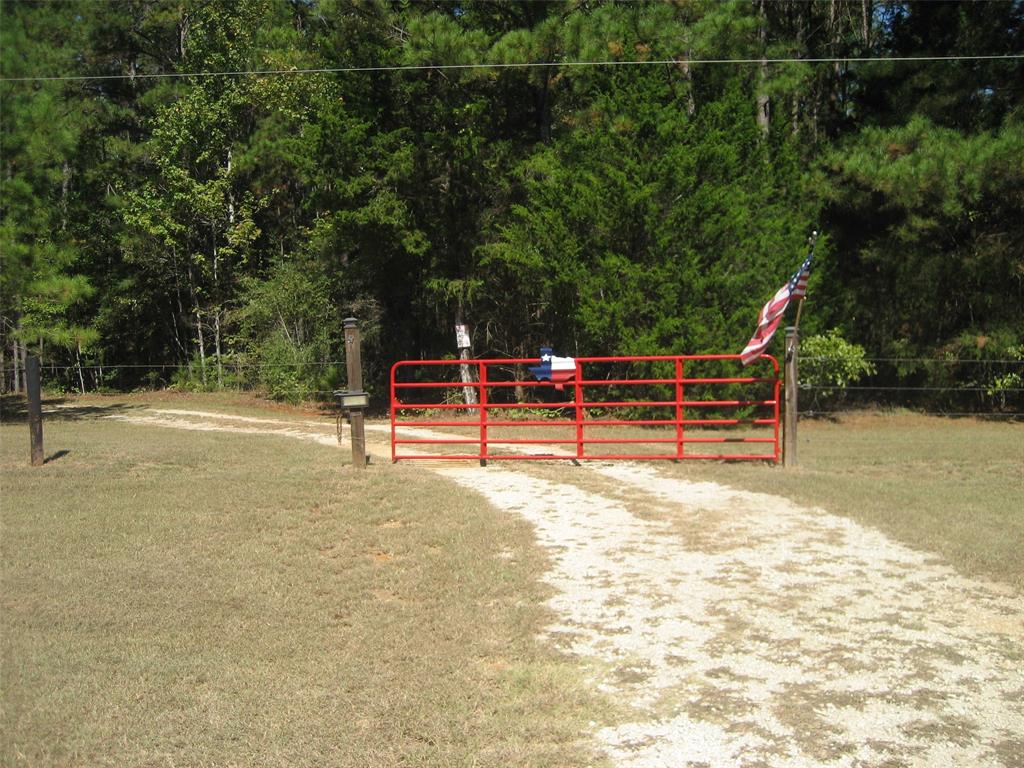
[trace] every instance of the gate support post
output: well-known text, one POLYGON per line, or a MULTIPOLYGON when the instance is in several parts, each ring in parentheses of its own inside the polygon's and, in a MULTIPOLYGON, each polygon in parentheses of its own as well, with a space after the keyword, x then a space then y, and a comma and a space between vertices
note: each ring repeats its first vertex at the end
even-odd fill
POLYGON ((783 467, 792 467, 797 466, 797 432, 798 410, 798 349, 799 335, 796 327, 787 327, 785 342, 785 401, 783 447, 783 467))
MULTIPOLYGON (((346 354, 348 388, 350 392, 362 394, 361 341, 357 318, 350 317, 343 320, 346 354)), ((351 437, 353 465, 360 469, 365 469, 367 462, 365 443, 364 414, 361 408, 352 408, 349 412, 351 427, 351 437)))
POLYGON ((38 357, 31 355, 26 357, 25 364, 28 416, 30 434, 31 466, 42 466, 44 462, 43 434, 42 425, 40 367, 38 357))

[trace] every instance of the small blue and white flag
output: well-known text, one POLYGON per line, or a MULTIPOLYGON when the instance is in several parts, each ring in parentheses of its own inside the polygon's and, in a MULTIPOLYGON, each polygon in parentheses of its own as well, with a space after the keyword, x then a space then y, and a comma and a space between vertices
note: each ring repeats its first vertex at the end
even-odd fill
POLYGON ((564 387, 564 383, 574 378, 576 373, 576 362, 574 358, 554 356, 551 347, 542 347, 540 351, 540 365, 529 367, 529 371, 533 374, 538 381, 546 380, 552 382, 557 390, 562 391, 564 387))

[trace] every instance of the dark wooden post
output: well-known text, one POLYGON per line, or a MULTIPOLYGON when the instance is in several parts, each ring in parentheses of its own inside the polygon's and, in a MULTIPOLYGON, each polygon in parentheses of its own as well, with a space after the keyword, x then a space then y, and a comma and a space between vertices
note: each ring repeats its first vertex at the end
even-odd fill
POLYGON ((796 327, 787 327, 785 342, 785 401, 783 447, 783 467, 793 467, 797 465, 797 432, 798 410, 798 331, 796 327))
POLYGON ((26 378, 28 413, 31 450, 31 466, 40 466, 44 465, 44 457, 42 423, 40 370, 39 359, 35 356, 27 356, 26 361, 26 378))
MULTIPOLYGON (((363 387, 361 365, 361 338, 357 319, 351 317, 343 320, 343 324, 346 348, 347 384, 349 391, 361 391, 363 387)), ((366 457, 364 415, 362 409, 351 409, 350 413, 352 453, 353 464, 360 469, 365 468, 367 461, 366 457)))

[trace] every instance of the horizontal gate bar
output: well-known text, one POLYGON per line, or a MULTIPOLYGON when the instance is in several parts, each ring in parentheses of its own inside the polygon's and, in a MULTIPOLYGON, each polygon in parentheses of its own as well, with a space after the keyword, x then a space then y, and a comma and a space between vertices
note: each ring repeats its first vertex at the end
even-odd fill
MULTIPOLYGON (((776 405, 776 400, 731 400, 709 401, 673 401, 593 401, 578 403, 572 401, 549 403, 487 403, 487 409, 567 408, 579 406, 585 408, 642 407, 666 407, 675 406, 712 407, 731 407, 765 405, 776 405)), ((416 404, 395 402, 397 409, 424 410, 438 409, 465 410, 474 410, 479 408, 479 404, 449 403, 438 403, 416 404)))
POLYGON ((488 454, 484 457, 479 454, 445 454, 427 455, 426 454, 393 454, 393 460, 475 460, 483 458, 487 460, 515 460, 519 461, 564 460, 579 458, 598 461, 623 460, 645 461, 650 460, 669 460, 673 461, 684 460, 757 460, 761 461, 774 460, 773 454, 686 454, 682 456, 670 454, 588 454, 582 457, 566 454, 488 454))
MULTIPOLYGON (((775 423, 773 419, 764 418, 734 419, 638 419, 634 420, 624 419, 595 419, 582 422, 583 428, 618 426, 631 426, 712 425, 733 426, 745 424, 754 425, 771 425, 775 423)), ((561 419, 535 420, 490 420, 486 421, 489 427, 575 427, 578 422, 561 419)), ((421 421, 396 421, 396 426, 423 427, 460 427, 477 426, 476 422, 464 420, 425 420, 421 421)))

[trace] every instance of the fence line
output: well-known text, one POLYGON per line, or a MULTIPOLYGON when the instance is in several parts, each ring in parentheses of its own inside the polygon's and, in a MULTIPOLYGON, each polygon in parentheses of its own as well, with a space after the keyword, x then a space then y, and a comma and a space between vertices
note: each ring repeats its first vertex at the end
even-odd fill
MULTIPOLYGON (((854 390, 895 391, 941 391, 964 392, 990 392, 994 387, 946 387, 902 386, 836 385, 809 385, 800 383, 799 390, 819 390, 834 391, 841 390, 845 391, 854 390)), ((999 392, 1024 392, 1024 388, 999 387, 999 392)))
MULTIPOLYGON (((966 363, 983 364, 1012 364, 1024 366, 1024 359, 987 359, 965 358, 862 358, 867 362, 910 363, 937 363, 960 364, 966 363)), ((810 356, 800 355, 800 361, 833 361, 839 358, 831 356, 810 356)))
MULTIPOLYGON (((1021 409, 999 412, 996 401, 984 403, 972 396, 986 395, 990 398, 1004 397, 1001 408, 1016 408, 1024 386, 999 386, 994 380, 989 386, 979 385, 979 381, 967 379, 962 386, 926 386, 853 384, 844 386, 800 383, 799 390, 813 396, 814 392, 847 393, 858 402, 864 402, 874 391, 884 402, 872 404, 877 407, 905 407, 915 413, 951 417, 977 416, 1012 420, 1024 418, 1021 409), (935 410, 936 397, 955 407, 957 395, 970 396, 979 406, 979 410, 935 410), (914 408, 912 402, 929 399, 930 394, 933 408, 914 408), (892 395, 893 401, 886 403, 885 393, 900 393, 892 395)), ((81 371, 90 377, 93 385, 102 386, 95 374, 102 372, 104 378, 117 375, 119 371, 131 377, 131 372, 156 371, 187 371, 191 366, 193 377, 198 375, 199 363, 165 363, 125 363, 41 365, 41 372, 44 382, 57 376, 65 377, 81 371)), ((334 360, 288 363, 270 363, 222 359, 221 367, 228 373, 237 373, 268 370, 324 369, 346 365, 344 360, 334 360)), ((981 360, 970 358, 864 358, 870 363, 926 363, 939 366, 971 365, 1010 366, 1011 370, 1024 369, 1024 360, 981 360)), ((863 409, 852 408, 800 409, 800 415, 808 417, 863 413, 863 409)), ((329 400, 334 390, 308 389, 301 396, 329 400)), ((13 360, 0 367, 0 376, 5 384, 9 383, 16 366, 13 360)), ((207 375, 216 377, 217 363, 212 357, 207 363, 207 375)), ((827 356, 801 357, 801 362, 834 360, 827 356)), ((64 380, 78 390, 77 381, 64 380)), ((225 388, 239 388, 229 382, 225 388)))
MULTIPOLYGON (((190 363, 118 364, 100 364, 80 365, 75 364, 65 365, 55 365, 41 362, 41 368, 50 371, 66 371, 91 370, 96 371, 122 369, 138 370, 143 369, 171 369, 178 370, 190 368, 190 363)), ((321 361, 300 363, 263 363, 241 362, 229 360, 222 360, 221 366, 227 368, 298 368, 312 366, 346 365, 344 360, 321 361)), ((15 366, 5 363, 0 372, 5 375, 9 372, 13 372, 15 366)), ((217 369, 216 358, 211 358, 206 365, 207 369, 217 369)), ((200 363, 191 363, 192 368, 201 368, 200 363)))
MULTIPOLYGON (((41 363, 41 368, 52 371, 118 369, 182 369, 200 366, 198 362, 179 362, 175 363, 115 363, 63 364, 41 363)), ((953 364, 998 365, 1014 365, 1024 367, 1024 359, 926 358, 863 358, 865 362, 953 364)), ((222 357, 221 365, 225 367, 240 368, 278 368, 318 366, 345 365, 345 360, 335 360, 286 363, 270 363, 243 361, 222 357)), ((800 356, 801 362, 816 361, 832 361, 838 358, 826 356, 800 356)), ((0 371, 5 374, 14 370, 14 365, 5 362, 0 371)), ((210 357, 207 362, 207 367, 217 367, 216 357, 210 357)))
MULTIPOLYGON (((959 412, 924 410, 905 408, 905 410, 914 415, 922 415, 948 417, 972 417, 986 420, 991 419, 1024 420, 1024 413, 1008 413, 977 411, 973 412, 959 412)), ((819 416, 844 415, 862 415, 874 412, 886 413, 895 409, 845 409, 823 410, 810 409, 798 411, 800 416, 813 418, 819 416)))

